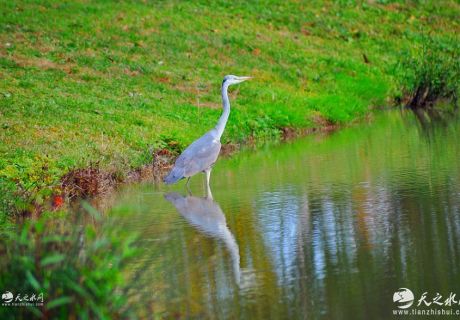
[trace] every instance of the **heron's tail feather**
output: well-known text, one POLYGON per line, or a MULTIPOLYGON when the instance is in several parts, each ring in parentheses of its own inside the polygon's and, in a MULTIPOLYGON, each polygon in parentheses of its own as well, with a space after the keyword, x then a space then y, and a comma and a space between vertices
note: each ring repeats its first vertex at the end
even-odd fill
POLYGON ((181 179, 184 178, 184 170, 181 168, 174 167, 168 175, 163 179, 164 183, 168 184, 172 184, 175 183, 181 179))

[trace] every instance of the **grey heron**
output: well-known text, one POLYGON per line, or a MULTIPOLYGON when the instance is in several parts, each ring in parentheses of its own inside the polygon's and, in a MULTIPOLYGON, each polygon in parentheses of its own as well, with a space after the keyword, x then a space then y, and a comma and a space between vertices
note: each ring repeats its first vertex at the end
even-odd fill
POLYGON ((230 85, 242 82, 251 78, 251 77, 228 75, 223 78, 221 90, 223 107, 223 111, 216 126, 186 148, 183 152, 177 159, 173 168, 164 179, 165 184, 172 184, 184 178, 187 178, 187 187, 191 176, 203 171, 206 175, 206 184, 209 191, 209 184, 212 167, 216 161, 220 152, 221 146, 220 140, 223 133, 230 114, 230 104, 227 91, 230 85))

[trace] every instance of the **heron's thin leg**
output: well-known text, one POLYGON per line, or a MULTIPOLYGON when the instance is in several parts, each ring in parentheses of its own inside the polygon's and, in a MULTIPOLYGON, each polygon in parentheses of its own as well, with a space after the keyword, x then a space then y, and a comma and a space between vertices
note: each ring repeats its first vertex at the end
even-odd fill
POLYGON ((191 177, 189 177, 188 176, 187 181, 185 185, 186 189, 190 196, 191 194, 192 196, 192 193, 189 187, 189 182, 191 177))
POLYGON ((211 171, 212 169, 210 168, 205 171, 206 175, 206 185, 209 189, 210 185, 210 179, 211 171))
POLYGON ((208 168, 210 169, 205 170, 206 178, 206 190, 207 198, 212 199, 214 199, 213 198, 210 186, 210 182, 211 168, 208 168))

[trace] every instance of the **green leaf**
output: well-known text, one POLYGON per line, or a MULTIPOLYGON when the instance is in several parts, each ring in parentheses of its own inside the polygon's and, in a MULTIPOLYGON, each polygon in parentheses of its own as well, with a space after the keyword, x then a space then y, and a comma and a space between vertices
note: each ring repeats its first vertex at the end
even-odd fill
POLYGON ((42 238, 42 243, 58 242, 62 242, 70 240, 70 237, 68 237, 60 235, 50 235, 42 238))
POLYGON ((65 255, 61 254, 58 254, 54 255, 48 256, 42 259, 40 264, 42 267, 45 266, 52 264, 58 263, 64 260, 65 259, 65 255))
POLYGON ((40 308, 34 307, 28 307, 28 311, 29 310, 38 318, 44 318, 44 317, 43 313, 38 309, 40 308))
POLYGON ((37 221, 34 226, 35 227, 35 231, 39 234, 41 234, 43 231, 45 226, 43 221, 37 221))
POLYGON ((89 299, 89 295, 86 291, 84 287, 83 287, 79 284, 70 279, 67 279, 68 283, 68 286, 72 289, 78 293, 82 296, 89 299))
POLYGON ((49 309, 50 309, 61 306, 62 305, 71 303, 74 300, 70 297, 68 297, 64 296, 53 300, 46 304, 46 308, 49 309))
POLYGON ((28 224, 25 224, 21 231, 21 232, 19 240, 21 244, 29 244, 28 239, 28 234, 30 227, 28 224))
POLYGON ((27 271, 26 272, 26 277, 27 279, 34 289, 38 290, 40 289, 40 285, 36 278, 35 278, 29 270, 27 271))
POLYGON ((82 201, 82 206, 96 221, 100 221, 102 219, 102 215, 93 207, 87 202, 85 200, 83 203, 82 201))

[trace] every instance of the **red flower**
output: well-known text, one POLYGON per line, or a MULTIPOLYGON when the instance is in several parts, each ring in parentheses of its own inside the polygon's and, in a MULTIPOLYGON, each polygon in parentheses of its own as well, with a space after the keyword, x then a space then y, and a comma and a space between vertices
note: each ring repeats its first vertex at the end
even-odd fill
POLYGON ((53 197, 53 206, 54 208, 58 208, 64 204, 64 198, 62 196, 58 195, 57 195, 53 197))

